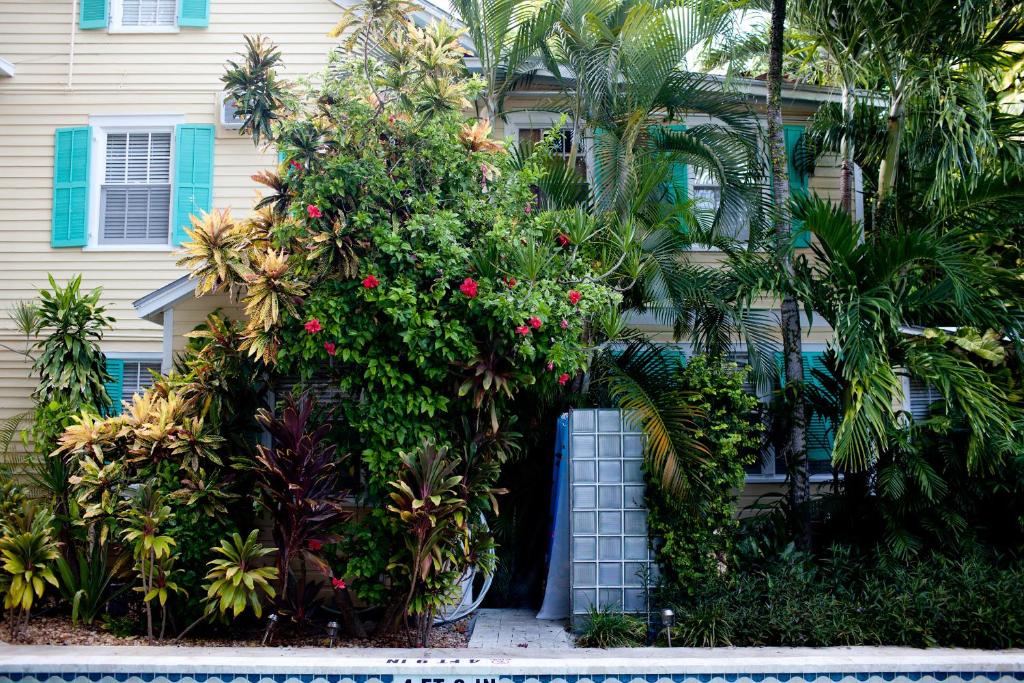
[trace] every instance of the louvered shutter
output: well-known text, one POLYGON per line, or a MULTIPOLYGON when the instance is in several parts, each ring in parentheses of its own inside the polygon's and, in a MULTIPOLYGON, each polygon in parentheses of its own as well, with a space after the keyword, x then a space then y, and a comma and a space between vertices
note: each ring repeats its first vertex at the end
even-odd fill
POLYGON ((80 0, 79 19, 79 29, 99 29, 108 27, 109 15, 109 0, 80 0))
POLYGON ((112 379, 105 384, 105 388, 112 403, 106 414, 111 416, 121 414, 122 410, 122 401, 124 377, 124 371, 125 361, 121 359, 109 358, 106 359, 106 370, 112 379))
POLYGON ((61 128, 55 131, 54 169, 51 226, 51 246, 56 247, 81 247, 86 245, 87 236, 90 151, 91 129, 87 127, 61 128))
POLYGON ((191 225, 190 216, 211 211, 214 157, 214 126, 206 124, 179 124, 176 129, 176 163, 175 204, 172 239, 174 245, 179 245, 188 239, 184 230, 191 225))
MULTIPOLYGON (((807 174, 799 170, 795 162, 800 140, 804 132, 804 127, 797 125, 784 126, 784 133, 789 182, 789 188, 791 196, 805 196, 808 191, 808 179, 807 174)), ((792 230, 796 235, 795 245, 799 247, 806 247, 810 245, 810 233, 804 230, 802 221, 793 220, 792 225, 792 230)))
MULTIPOLYGON (((829 420, 815 413, 808 423, 806 429, 806 444, 807 456, 812 473, 826 471, 831 461, 833 446, 833 430, 829 420)), ((823 352, 802 352, 804 383, 820 387, 822 385, 811 372, 815 369, 825 371, 823 352)), ((785 375, 782 354, 776 352, 776 362, 780 372, 781 381, 785 385, 785 375)))
POLYGON ((153 384, 153 372, 159 373, 161 369, 161 363, 157 361, 150 362, 144 361, 124 361, 123 380, 121 391, 121 395, 124 400, 130 400, 133 395, 140 394, 153 384))
POLYGON ((185 27, 207 27, 209 23, 209 0, 180 0, 180 5, 178 19, 178 25, 185 27))
POLYGON ((909 394, 907 398, 908 410, 915 420, 923 420, 929 418, 933 412, 932 406, 935 402, 941 400, 941 396, 938 391, 933 386, 914 378, 910 378, 909 383, 909 394))
POLYGON ((167 244, 169 235, 171 190, 170 178, 171 156, 171 132, 134 132, 108 133, 106 143, 104 180, 101 190, 100 244, 167 244))

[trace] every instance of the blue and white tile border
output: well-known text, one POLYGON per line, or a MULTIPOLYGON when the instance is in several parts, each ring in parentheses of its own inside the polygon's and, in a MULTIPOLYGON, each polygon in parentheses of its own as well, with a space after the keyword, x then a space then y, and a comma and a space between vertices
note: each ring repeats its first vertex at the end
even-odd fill
POLYGON ((789 683, 1024 683, 1024 651, 920 650, 894 648, 768 648, 584 650, 553 650, 528 654, 522 650, 391 650, 256 648, 101 647, 20 647, 0 645, 0 683, 789 683))

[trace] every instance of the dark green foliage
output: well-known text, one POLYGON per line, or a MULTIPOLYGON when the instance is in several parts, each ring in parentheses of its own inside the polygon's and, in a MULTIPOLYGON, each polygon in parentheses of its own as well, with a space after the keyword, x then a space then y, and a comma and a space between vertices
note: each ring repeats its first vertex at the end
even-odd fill
POLYGON ((676 371, 676 389, 695 413, 692 437, 703 446, 702 457, 691 464, 682 475, 691 480, 685 496, 671 496, 653 481, 648 487, 646 499, 649 513, 648 523, 663 583, 683 592, 695 591, 708 580, 712 580, 731 565, 733 538, 736 527, 736 495, 744 480, 744 466, 753 463, 758 456, 762 426, 757 412, 758 400, 743 388, 747 370, 703 356, 694 356, 676 371))
POLYGON ((245 36, 247 47, 242 65, 230 60, 227 71, 221 80, 225 85, 225 90, 234 101, 239 114, 243 119, 242 134, 252 134, 255 143, 272 138, 272 124, 277 119, 284 91, 281 83, 277 80, 275 68, 281 60, 281 51, 262 36, 245 36))
POLYGON ((626 647, 634 647, 643 645, 646 637, 646 624, 641 619, 606 608, 602 609, 591 607, 575 641, 581 647, 611 648, 626 647))
POLYGON ((909 566, 887 559, 857 559, 847 550, 836 548, 819 561, 790 549, 766 563, 707 585, 699 597, 675 605, 677 624, 673 631, 673 644, 681 646, 822 646, 871 645, 998 648, 1020 647, 1024 642, 1024 594, 1018 589, 1024 579, 1024 566, 1019 562, 1003 567, 987 559, 969 556, 953 559, 931 554, 909 566))

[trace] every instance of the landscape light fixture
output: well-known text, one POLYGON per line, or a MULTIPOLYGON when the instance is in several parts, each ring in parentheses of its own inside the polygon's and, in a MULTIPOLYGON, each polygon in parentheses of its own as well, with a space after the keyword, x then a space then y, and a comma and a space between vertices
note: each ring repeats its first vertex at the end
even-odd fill
POLYGON ((671 628, 674 624, 674 612, 670 609, 666 608, 661 611, 661 621, 662 627, 666 634, 668 647, 671 647, 671 628))

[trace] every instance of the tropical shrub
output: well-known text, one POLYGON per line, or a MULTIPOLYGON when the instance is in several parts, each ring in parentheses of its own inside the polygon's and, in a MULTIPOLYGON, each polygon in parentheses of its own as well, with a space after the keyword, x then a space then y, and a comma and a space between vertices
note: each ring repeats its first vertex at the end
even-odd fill
POLYGON ((33 605, 43 597, 47 583, 57 588, 58 582, 54 572, 54 563, 60 556, 57 542, 53 533, 53 515, 43 507, 29 502, 20 513, 10 514, 0 529, 0 590, 4 595, 4 607, 12 613, 15 633, 19 632, 28 623, 33 605))
POLYGON ((603 608, 591 607, 576 639, 576 645, 583 647, 611 648, 643 646, 647 633, 647 627, 644 621, 634 616, 622 613, 609 608, 603 608))

